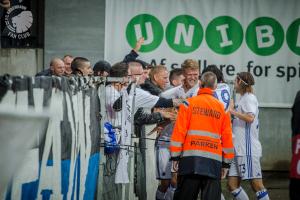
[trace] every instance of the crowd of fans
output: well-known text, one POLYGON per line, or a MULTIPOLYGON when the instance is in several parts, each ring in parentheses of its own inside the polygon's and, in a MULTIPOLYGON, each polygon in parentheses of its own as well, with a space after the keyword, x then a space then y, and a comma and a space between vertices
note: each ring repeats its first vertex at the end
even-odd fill
MULTIPOLYGON (((212 184, 212 189, 208 190, 210 182, 208 182, 202 187, 198 187, 193 191, 186 190, 186 185, 190 180, 186 178, 187 174, 183 173, 185 164, 179 164, 185 162, 177 159, 170 151, 174 138, 174 128, 182 125, 182 119, 177 119, 178 109, 179 105, 189 105, 186 99, 194 97, 200 94, 198 91, 205 91, 206 86, 215 91, 214 97, 220 100, 225 112, 241 118, 243 120, 246 116, 247 122, 252 123, 258 111, 256 106, 246 114, 236 111, 230 104, 231 92, 229 87, 225 82, 222 72, 214 65, 209 66, 203 70, 201 77, 200 68, 198 62, 191 59, 187 59, 182 63, 181 68, 169 71, 166 66, 161 65, 153 66, 141 60, 137 59, 139 50, 144 40, 142 37, 136 44, 135 48, 131 50, 129 54, 124 57, 123 61, 116 63, 112 66, 108 62, 103 60, 96 63, 92 69, 89 59, 82 57, 74 57, 70 55, 65 55, 62 59, 58 58, 52 58, 49 68, 37 73, 36 76, 98 76, 120 78, 113 80, 107 79, 105 93, 105 100, 106 114, 104 119, 106 123, 110 123, 114 129, 117 136, 117 140, 120 140, 122 121, 122 91, 127 91, 129 94, 132 83, 136 83, 134 106, 134 121, 135 129, 134 133, 141 138, 146 138, 145 125, 152 124, 156 124, 155 132, 157 132, 157 137, 155 145, 156 169, 156 178, 161 181, 157 188, 156 195, 156 199, 179 199, 184 196, 188 196, 193 199, 198 196, 199 189, 204 197, 211 198, 215 195, 221 195, 220 188, 212 184), (215 80, 208 84, 209 80, 215 80)), ((237 199, 246 199, 247 195, 243 189, 239 186, 241 179, 250 179, 253 187, 258 196, 263 194, 264 199, 268 199, 268 195, 262 183, 259 155, 254 158, 257 173, 254 177, 248 173, 246 178, 244 172, 238 167, 231 170, 233 174, 229 179, 228 186, 233 195, 237 199)), ((243 95, 248 93, 252 94, 251 86, 255 83, 251 74, 246 72, 238 75, 236 80, 245 91, 241 90, 243 95)), ((209 174, 215 170, 203 171, 201 168, 200 171, 192 171, 187 175, 193 175, 200 180, 204 179, 198 177, 199 174, 209 179, 220 181, 221 177, 221 171, 215 174, 209 174)), ((223 159, 222 165, 222 169, 230 168, 230 162, 225 163, 223 159)), ((198 165, 190 161, 188 163, 196 169, 198 165)), ((239 163, 231 165, 233 167, 241 165, 241 162, 236 160, 239 163)), ((146 154, 143 146, 140 150, 142 154, 146 154)), ((222 177, 225 178, 226 170, 222 171, 222 177)), ((226 142, 232 144, 231 138, 226 142)), ((220 133, 222 138, 226 138, 220 133)), ((194 155, 194 157, 199 157, 199 155, 194 155)), ((183 111, 179 110, 179 114, 183 111)), ((213 168, 217 166, 209 166, 213 168)))
MULTIPOLYGON (((139 56, 138 52, 145 39, 141 38, 136 45, 122 61, 112 65, 108 62, 103 60, 96 63, 92 68, 89 59, 82 57, 75 57, 66 54, 63 58, 52 58, 49 68, 36 74, 36 76, 96 76, 107 77, 105 89, 105 106, 106 114, 104 120, 112 126, 116 134, 117 140, 120 140, 122 121, 122 92, 130 93, 133 83, 135 88, 134 109, 134 135, 140 138, 140 153, 144 155, 146 150, 143 146, 143 142, 147 135, 145 131, 145 125, 156 124, 156 128, 152 131, 157 133, 155 145, 156 169, 156 178, 160 181, 156 193, 156 199, 180 199, 184 196, 195 200, 201 189, 202 199, 215 199, 219 194, 221 199, 225 199, 220 191, 220 185, 207 181, 211 179, 219 181, 223 178, 228 177, 228 188, 235 199, 249 199, 240 184, 242 180, 250 180, 251 185, 256 194, 257 198, 262 200, 269 199, 268 193, 263 184, 260 162, 261 148, 258 138, 258 101, 253 93, 254 77, 248 72, 237 73, 234 85, 235 92, 240 94, 240 99, 236 102, 232 102, 232 91, 225 81, 222 73, 215 65, 211 65, 200 71, 199 63, 192 59, 187 59, 182 63, 180 68, 170 70, 164 65, 153 66, 148 63, 136 58, 139 56), (182 120, 192 120, 184 112, 192 106, 192 99, 202 94, 206 94, 205 91, 213 91, 212 95, 221 103, 224 111, 231 119, 230 131, 231 135, 227 143, 231 143, 235 153, 228 146, 223 148, 221 171, 215 174, 211 173, 213 168, 218 171, 218 167, 214 165, 203 171, 202 166, 198 170, 196 161, 189 161, 188 164, 184 163, 184 149, 179 156, 175 156, 179 146, 192 141, 177 141, 176 136, 182 139, 180 131, 194 123, 201 123, 200 121, 192 122, 187 121, 184 126, 182 120), (186 169, 193 168, 189 175, 182 172, 186 169), (226 158, 230 154, 235 157, 230 159, 226 158), (236 141, 230 141, 233 134, 236 141), (195 179, 199 180, 207 182, 193 182, 195 179), (178 114, 185 117, 178 119, 178 114)), ((198 113, 212 117, 214 114, 201 110, 193 110, 191 116, 198 113)), ((199 142, 198 145, 209 146, 209 142, 199 142)), ((221 139, 219 143, 223 146, 225 142, 221 139)), ((199 156, 209 158, 207 154, 199 156)), ((187 128, 187 132, 192 131, 187 128)), ((220 133, 221 137, 225 137, 220 133)), ((200 155, 192 155, 196 157, 200 155)))

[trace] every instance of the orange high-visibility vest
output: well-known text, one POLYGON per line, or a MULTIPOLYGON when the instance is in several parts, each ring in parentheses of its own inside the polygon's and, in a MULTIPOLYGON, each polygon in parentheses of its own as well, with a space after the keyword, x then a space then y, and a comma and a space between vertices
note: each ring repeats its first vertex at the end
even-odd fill
POLYGON ((227 113, 225 113, 223 104, 213 96, 213 90, 207 88, 203 88, 199 90, 198 96, 190 98, 180 105, 179 112, 171 138, 170 149, 172 159, 180 158, 179 167, 179 174, 183 175, 186 174, 195 174, 206 175, 215 178, 219 178, 221 175, 222 162, 229 164, 234 157, 234 150, 232 140, 232 131, 230 117, 227 113))

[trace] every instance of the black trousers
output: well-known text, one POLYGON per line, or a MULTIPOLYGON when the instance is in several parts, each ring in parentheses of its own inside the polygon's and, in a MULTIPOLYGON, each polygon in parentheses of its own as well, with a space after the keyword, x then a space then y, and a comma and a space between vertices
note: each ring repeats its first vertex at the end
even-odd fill
POLYGON ((221 184, 220 180, 211 178, 206 176, 196 175, 180 175, 182 176, 178 176, 178 179, 177 188, 174 195, 174 200, 196 200, 200 191, 201 191, 201 200, 220 200, 221 198, 221 184))
POLYGON ((290 200, 299 200, 300 198, 300 179, 295 179, 291 178, 290 181, 289 190, 290 200))

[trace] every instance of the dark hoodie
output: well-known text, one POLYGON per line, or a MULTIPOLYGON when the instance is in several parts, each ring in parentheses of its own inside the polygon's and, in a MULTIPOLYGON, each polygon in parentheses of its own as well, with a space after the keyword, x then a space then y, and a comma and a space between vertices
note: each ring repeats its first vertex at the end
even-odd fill
POLYGON ((141 88, 146 91, 147 91, 153 95, 159 96, 162 92, 162 91, 159 87, 152 83, 152 81, 148 79, 146 79, 144 84, 141 84, 141 88))

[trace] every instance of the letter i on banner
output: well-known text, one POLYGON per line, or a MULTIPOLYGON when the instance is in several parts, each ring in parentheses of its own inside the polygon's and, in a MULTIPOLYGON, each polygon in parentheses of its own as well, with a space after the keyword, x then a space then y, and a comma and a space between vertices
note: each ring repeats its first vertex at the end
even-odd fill
POLYGON ((229 40, 228 37, 226 30, 230 27, 229 26, 228 24, 223 24, 225 25, 221 25, 216 27, 217 31, 220 31, 222 40, 222 43, 220 43, 221 48, 222 47, 229 46, 233 44, 232 40, 229 40))

